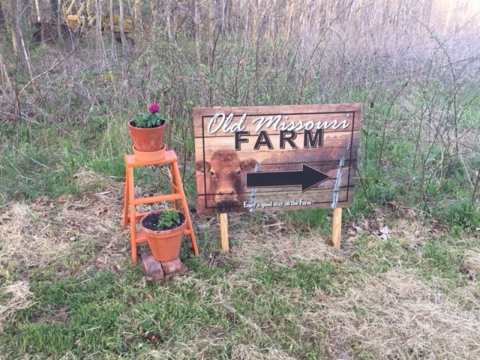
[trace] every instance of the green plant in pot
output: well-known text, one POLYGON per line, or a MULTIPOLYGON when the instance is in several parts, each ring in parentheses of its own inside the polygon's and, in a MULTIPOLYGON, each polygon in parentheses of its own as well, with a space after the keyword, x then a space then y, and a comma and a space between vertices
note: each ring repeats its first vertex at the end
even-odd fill
POLYGON ((185 230, 186 223, 184 215, 176 210, 170 209, 163 209, 165 210, 153 211, 142 218, 141 225, 147 239, 152 254, 158 261, 165 262, 171 261, 178 258, 180 253, 181 243, 185 230))
POLYGON ((163 139, 166 126, 166 120, 160 113, 160 107, 158 103, 152 102, 148 107, 148 111, 135 115, 133 120, 130 121, 128 125, 129 131, 133 144, 135 150, 142 152, 150 152, 159 151, 164 148, 164 143, 163 139))

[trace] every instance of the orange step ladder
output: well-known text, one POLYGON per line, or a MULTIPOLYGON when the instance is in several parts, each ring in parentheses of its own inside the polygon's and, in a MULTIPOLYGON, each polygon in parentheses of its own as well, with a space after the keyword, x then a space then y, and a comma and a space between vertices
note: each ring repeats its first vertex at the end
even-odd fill
POLYGON ((178 166, 176 153, 172 150, 164 150, 153 152, 139 152, 134 149, 134 154, 129 154, 125 155, 125 169, 126 173, 124 191, 123 217, 122 222, 124 226, 129 225, 130 229, 131 254, 132 262, 135 264, 138 258, 137 245, 146 242, 146 238, 141 230, 137 230, 137 224, 146 213, 137 211, 136 207, 139 205, 156 203, 161 202, 172 202, 175 209, 179 206, 183 213, 186 223, 185 235, 190 236, 192 248, 195 256, 199 255, 196 239, 187 202, 184 191, 183 185, 178 166), (148 197, 135 198, 134 173, 135 168, 145 166, 168 166, 170 174, 172 192, 168 194, 164 194, 148 197))

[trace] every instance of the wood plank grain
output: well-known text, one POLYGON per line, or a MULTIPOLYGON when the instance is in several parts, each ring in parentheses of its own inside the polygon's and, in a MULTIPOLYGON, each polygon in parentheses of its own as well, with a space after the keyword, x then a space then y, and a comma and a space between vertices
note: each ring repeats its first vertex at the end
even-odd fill
MULTIPOLYGON (((238 212, 254 210, 285 210, 303 208, 331 208, 333 197, 332 191, 323 191, 325 192, 303 193, 299 192, 282 194, 281 197, 270 194, 258 194, 253 198, 246 199, 239 207, 229 209, 229 212, 232 211, 238 212)), ((197 212, 203 214, 215 211, 215 202, 207 196, 197 196, 197 212), (207 198, 207 206, 204 205, 207 198)), ((351 202, 351 195, 347 189, 343 189, 339 193, 337 208, 345 206, 351 202)))
POLYGON ((224 106, 204 107, 195 107, 193 110, 193 116, 201 116, 212 115, 217 112, 224 111, 222 112, 247 113, 276 114, 279 113, 289 114, 294 113, 307 113, 330 112, 352 112, 361 111, 362 105, 361 103, 344 103, 340 104, 318 104, 296 105, 280 105, 258 106, 252 106, 228 107, 224 106))
MULTIPOLYGON (((353 145, 353 150, 351 154, 348 150, 348 146, 332 147, 325 147, 313 149, 283 150, 248 151, 244 151, 238 152, 239 160, 254 159, 260 163, 267 162, 285 163, 294 162, 329 161, 338 160, 344 155, 346 160, 349 160, 351 155, 354 160, 357 154, 358 141, 355 141, 353 145)), ((195 143, 196 157, 197 162, 202 162, 204 158, 203 146, 196 144, 195 143)), ((205 148, 205 159, 210 159, 216 150, 212 148, 205 148)))
MULTIPOLYGON (((271 194, 274 196, 287 193, 302 194, 301 185, 291 185, 289 186, 280 186, 258 187, 246 188, 243 193, 248 196, 253 193, 260 194, 271 194)), ((329 171, 321 171, 326 174, 327 174, 330 178, 310 187, 307 193, 312 193, 318 191, 332 191, 336 183, 337 168, 329 171)), ((337 185, 342 189, 350 188, 354 188, 358 182, 358 178, 355 174, 355 170, 351 169, 351 174, 348 166, 341 169, 341 176, 337 185)), ((205 180, 204 174, 201 172, 197 172, 196 175, 197 195, 202 196, 215 195, 215 193, 210 191, 203 185, 205 180)), ((262 170, 267 171, 267 168, 262 170)))
MULTIPOLYGON (((254 149, 258 136, 254 136, 243 136, 242 138, 248 141, 240 144, 240 150, 237 152, 266 151, 271 152, 278 151, 282 152, 285 151, 301 149, 305 149, 305 139, 303 135, 298 136, 292 140, 296 147, 296 149, 294 149, 290 143, 284 140, 284 149, 280 148, 280 135, 269 135, 268 138, 271 144, 272 148, 271 150, 268 145, 261 145, 258 150, 254 149)), ((220 149, 228 149, 237 151, 235 147, 235 141, 234 137, 215 137, 211 138, 205 138, 204 143, 203 143, 202 139, 195 141, 195 151, 198 152, 205 152, 210 154, 220 149)), ((325 148, 334 147, 344 147, 349 144, 352 138, 352 134, 349 132, 339 132, 335 133, 326 133, 323 137, 323 145, 318 147, 318 149, 325 147, 325 148)), ((353 142, 358 143, 360 136, 360 132, 355 132, 353 135, 353 142)), ((312 150, 316 148, 308 148, 307 144, 307 148, 312 150)))
MULTIPOLYGON (((279 195, 284 196, 282 195, 315 196, 321 193, 330 193, 333 191, 334 187, 332 183, 328 183, 329 186, 321 186, 317 185, 310 188, 305 192, 302 193, 301 186, 275 187, 259 187, 247 190, 244 194, 248 197, 254 195, 260 195, 274 198, 278 198, 279 195)), ((351 190, 355 189, 354 181, 350 181, 350 186, 347 186, 348 182, 347 178, 343 183, 343 184, 340 188, 341 191, 349 189, 351 190)), ((210 194, 202 192, 197 193, 197 196, 211 196, 216 194, 210 194)))

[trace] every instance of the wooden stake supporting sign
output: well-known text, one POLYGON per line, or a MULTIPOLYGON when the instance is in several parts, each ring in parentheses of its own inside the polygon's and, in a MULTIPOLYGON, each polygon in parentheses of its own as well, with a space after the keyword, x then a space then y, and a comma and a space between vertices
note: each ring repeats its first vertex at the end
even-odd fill
POLYGON ((361 104, 333 104, 328 105, 299 105, 277 106, 195 108, 194 113, 197 201, 197 211, 199 215, 218 212, 221 231, 222 250, 229 251, 227 211, 246 212, 274 210, 290 210, 306 208, 333 208, 332 244, 339 249, 341 241, 341 210, 351 203, 357 180, 356 174, 357 156, 362 121, 361 104))
POLYGON ((342 213, 342 208, 334 208, 333 210, 332 227, 332 244, 335 248, 339 249, 341 244, 341 235, 342 213))
POLYGON ((221 242, 221 246, 222 252, 228 252, 229 250, 229 244, 228 223, 228 214, 226 213, 220 213, 218 216, 219 220, 220 230, 221 242))

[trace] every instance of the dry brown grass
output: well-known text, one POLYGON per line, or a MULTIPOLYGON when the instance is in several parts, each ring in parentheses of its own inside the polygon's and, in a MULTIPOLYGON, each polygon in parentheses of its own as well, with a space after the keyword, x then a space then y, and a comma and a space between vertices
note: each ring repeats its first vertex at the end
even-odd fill
POLYGON ((267 257, 275 264, 280 264, 290 266, 294 265, 300 261, 313 261, 330 260, 339 262, 343 261, 342 252, 337 250, 326 244, 326 240, 319 234, 314 232, 302 235, 293 232, 285 234, 278 234, 270 236, 262 234, 260 236, 250 233, 239 233, 235 235, 238 241, 238 245, 234 249, 232 257, 239 262, 248 264, 258 257, 267 257))
POLYGON ((84 193, 85 192, 90 192, 96 188, 110 188, 115 185, 110 179, 95 172, 84 168, 81 168, 73 177, 74 181, 78 187, 80 192, 84 193))
POLYGON ((462 268, 463 271, 468 273, 471 277, 473 279, 480 277, 480 252, 471 250, 469 250, 465 252, 464 257, 462 268))
POLYGON ((326 299, 322 296, 318 303, 319 311, 304 314, 305 324, 321 324, 327 330, 330 347, 329 351, 333 358, 352 358, 352 349, 357 354, 371 354, 374 358, 395 359, 478 359, 480 355, 480 307, 467 310, 454 303, 440 293, 428 287, 414 275, 400 270, 393 270, 380 276, 371 278, 364 284, 349 289, 345 296, 326 299))
POLYGON ((252 345, 245 345, 241 344, 234 347, 232 351, 232 360, 293 360, 295 359, 284 352, 280 350, 276 349, 268 349, 266 353, 265 351, 262 352, 256 347, 252 345))
MULTIPOLYGON (((326 243, 330 240, 322 236, 318 231, 302 232, 298 232, 293 229, 289 228, 274 215, 270 214, 265 222, 267 223, 251 227, 239 226, 240 220, 239 216, 232 216, 230 221, 237 226, 231 233, 232 241, 233 244, 231 254, 231 258, 240 263, 245 265, 252 262, 256 257, 268 257, 272 263, 292 266, 301 261, 319 261, 324 260, 343 261, 344 251, 339 251, 326 243)), ((216 229, 216 223, 212 228, 216 229)))
POLYGON ((49 219, 51 210, 49 205, 41 206, 28 205, 24 203, 12 203, 1 216, 0 225, 0 236, 3 240, 0 255, 0 267, 3 275, 7 277, 12 270, 27 269, 31 267, 37 267, 45 265, 59 256, 63 255, 69 246, 69 240, 64 236, 57 238, 53 223, 49 219))
POLYGON ((4 323, 17 311, 23 309, 28 308, 32 303, 32 294, 30 291, 29 285, 27 281, 18 281, 8 285, 0 288, 0 294, 8 299, 1 304, 0 305, 0 332, 2 331, 4 323))
MULTIPOLYGON (((207 352, 214 346, 221 347, 223 343, 223 339, 221 336, 215 337, 211 333, 210 336, 196 337, 184 344, 179 344, 171 350, 153 350, 139 357, 142 359, 167 359, 171 360, 196 359, 210 359, 215 358, 207 352)), ((260 349, 252 344, 240 344, 233 346, 231 352, 231 360, 295 360, 295 358, 290 356, 285 352, 276 348, 260 349)))
POLYGON ((128 256, 125 232, 120 228, 121 200, 121 185, 89 172, 78 173, 75 180, 87 187, 100 181, 105 184, 104 191, 95 193, 89 192, 85 193, 81 196, 62 196, 56 199, 39 198, 34 203, 12 203, 0 215, 0 238, 5 240, 1 244, 0 261, 0 274, 8 279, 9 275, 14 272, 22 273, 26 278, 30 269, 38 269, 53 263, 60 262, 69 257, 78 257, 83 249, 94 246, 96 251, 94 259, 84 265, 114 269, 128 256))
POLYGON ((412 249, 417 247, 423 243, 429 238, 431 238, 431 234, 429 232, 430 228, 426 227, 416 219, 407 219, 404 218, 397 220, 394 229, 393 227, 392 235, 399 239, 403 247, 412 248, 412 249))

